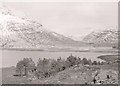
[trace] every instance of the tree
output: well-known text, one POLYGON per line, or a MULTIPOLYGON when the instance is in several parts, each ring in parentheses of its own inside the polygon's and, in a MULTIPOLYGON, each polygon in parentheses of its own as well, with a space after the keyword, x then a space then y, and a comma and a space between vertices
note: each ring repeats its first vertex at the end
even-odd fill
POLYGON ((57 61, 53 60, 52 59, 50 66, 51 72, 55 73, 60 71, 59 67, 60 69, 59 65, 60 66, 57 61))
POLYGON ((26 76, 30 70, 31 71, 34 70, 35 66, 35 65, 34 61, 30 58, 24 58, 24 59, 18 62, 16 66, 16 72, 21 75, 25 75, 26 76))
POLYGON ((57 60, 57 62, 61 62, 62 60, 60 56, 57 60))
POLYGON ((38 78, 41 77, 41 78, 44 77, 49 77, 50 75, 50 73, 51 69, 50 71, 51 65, 51 59, 48 59, 44 58, 43 60, 39 59, 37 65, 37 74, 36 74, 38 78))
POLYGON ((16 73, 21 76, 22 74, 23 76, 22 72, 24 67, 22 63, 22 60, 18 62, 16 66, 16 73))
POLYGON ((43 61, 43 65, 45 65, 43 66, 48 65, 49 61, 49 59, 44 58, 43 61))
POLYGON ((92 65, 92 62, 90 58, 88 61, 89 66, 90 65, 92 65))
POLYGON ((58 60, 57 61, 57 65, 59 66, 57 66, 59 69, 59 71, 62 71, 66 69, 67 68, 66 63, 66 61, 61 59, 60 59, 58 60))
POLYGON ((78 64, 82 63, 81 62, 81 58, 79 56, 78 58, 78 64))
POLYGON ((83 58, 82 61, 84 65, 85 65, 89 64, 87 59, 85 58, 83 58))
POLYGON ((100 65, 101 65, 100 61, 98 61, 97 64, 100 65))
POLYGON ((73 56, 72 57, 72 53, 67 59, 67 61, 66 61, 69 65, 69 67, 73 66, 77 64, 77 58, 73 56))
POLYGON ((57 61, 53 59, 45 59, 45 57, 42 61, 40 58, 37 64, 37 71, 36 75, 39 79, 40 76, 41 78, 44 77, 48 77, 57 73, 66 69, 66 61, 61 59, 61 57, 57 59, 57 61))

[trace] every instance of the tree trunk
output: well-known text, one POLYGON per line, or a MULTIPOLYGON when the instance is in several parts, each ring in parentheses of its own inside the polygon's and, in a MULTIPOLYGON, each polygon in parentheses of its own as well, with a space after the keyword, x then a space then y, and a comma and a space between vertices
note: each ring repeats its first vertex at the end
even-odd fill
POLYGON ((27 74, 27 68, 25 66, 25 77, 27 74))
POLYGON ((22 75, 22 71, 20 69, 20 77, 22 75))

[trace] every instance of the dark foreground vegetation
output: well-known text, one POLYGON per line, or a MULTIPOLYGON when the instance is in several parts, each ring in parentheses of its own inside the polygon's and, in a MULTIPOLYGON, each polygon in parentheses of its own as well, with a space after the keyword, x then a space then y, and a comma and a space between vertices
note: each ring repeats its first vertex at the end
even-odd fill
MULTIPOLYGON (((11 75, 9 75, 10 74, 9 70, 5 69, 4 70, 3 74, 5 79, 3 79, 3 83, 22 84, 117 84, 118 82, 118 65, 114 61, 108 62, 106 61, 102 62, 92 61, 85 58, 82 59, 78 57, 76 57, 71 54, 67 59, 61 59, 61 57, 55 60, 56 59, 49 59, 43 58, 45 59, 39 59, 36 65, 33 60, 30 58, 25 58, 17 63, 16 67, 11 69, 11 75), (8 72, 8 75, 5 75, 7 74, 8 72), (10 76, 9 78, 7 77, 10 76), (7 73, 5 73, 6 71, 7 73)), ((103 56, 102 57, 103 59, 103 56)))
POLYGON ((90 59, 88 60, 85 58, 82 59, 78 57, 76 57, 71 54, 66 60, 61 59, 61 58, 60 56, 57 60, 44 58, 45 59, 40 59, 40 57, 37 63, 37 65, 35 65, 34 61, 30 58, 25 58, 17 63, 16 67, 16 71, 17 75, 14 76, 26 76, 33 75, 37 77, 38 79, 41 78, 46 78, 56 74, 57 73, 64 70, 74 66, 78 66, 79 64, 86 65, 102 65, 105 63, 103 62, 102 62, 98 61, 100 62, 94 61, 92 62, 90 59))

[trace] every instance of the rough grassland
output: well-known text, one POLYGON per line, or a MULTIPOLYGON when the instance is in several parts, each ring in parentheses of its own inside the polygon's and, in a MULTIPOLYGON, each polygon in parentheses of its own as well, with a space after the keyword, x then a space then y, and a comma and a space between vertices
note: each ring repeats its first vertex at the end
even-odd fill
MULTIPOLYGON (((106 75, 108 74, 112 75, 112 81, 113 79, 115 84, 116 83, 118 82, 117 77, 118 79, 117 72, 117 64, 113 64, 115 65, 111 65, 95 66, 83 66, 81 65, 72 67, 61 72, 60 72, 57 74, 48 78, 43 79, 39 79, 35 78, 31 80, 33 81, 29 80, 29 78, 23 77, 13 76, 15 73, 15 67, 5 68, 2 69, 2 77, 3 81, 2 79, 3 84, 83 84, 88 83, 86 84, 91 84, 94 76, 95 76, 96 72, 96 71, 100 73, 97 75, 101 77, 99 78, 103 80, 106 79, 106 75)), ((103 82, 106 83, 111 83, 110 79, 109 81, 103 82)))

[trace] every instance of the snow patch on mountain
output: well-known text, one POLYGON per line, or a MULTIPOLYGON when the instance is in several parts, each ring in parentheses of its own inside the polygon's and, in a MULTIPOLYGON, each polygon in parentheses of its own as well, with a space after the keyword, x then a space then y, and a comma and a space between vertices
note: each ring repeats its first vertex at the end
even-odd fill
POLYGON ((62 35, 46 29, 43 26, 43 25, 36 21, 26 18, 21 18, 13 14, 12 11, 7 9, 8 8, 2 7, 0 9, 0 47, 3 48, 31 48, 46 49, 55 47, 60 48, 64 48, 62 47, 67 48, 73 46, 79 46, 79 43, 69 38, 62 35))
POLYGON ((108 30, 96 31, 98 32, 93 32, 84 37, 83 41, 88 43, 92 43, 97 44, 104 43, 108 44, 107 43, 111 44, 109 43, 113 44, 111 43, 117 43, 118 41, 118 33, 117 29, 106 29, 108 30))

